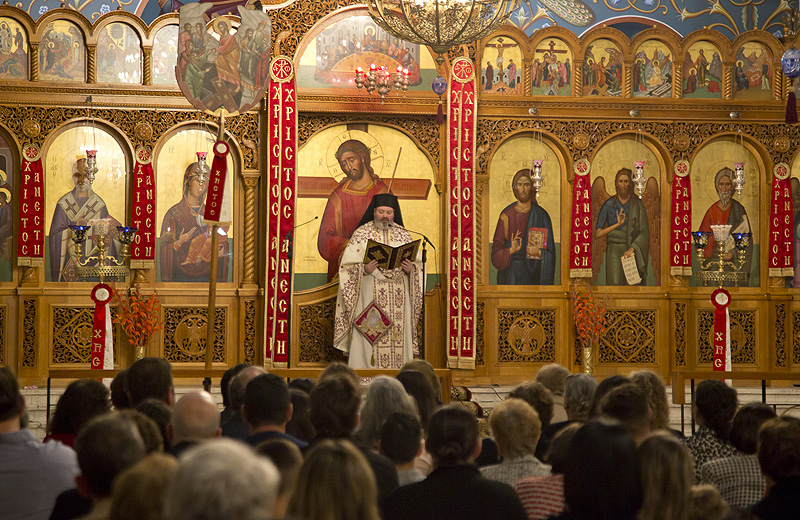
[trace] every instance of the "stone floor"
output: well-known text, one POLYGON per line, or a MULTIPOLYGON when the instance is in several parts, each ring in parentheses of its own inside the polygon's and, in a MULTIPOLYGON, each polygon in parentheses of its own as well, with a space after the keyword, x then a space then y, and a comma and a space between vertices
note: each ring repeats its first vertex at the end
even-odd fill
MULTIPOLYGON (((29 413, 29 428, 35 432, 39 438, 43 438, 45 433, 47 414, 47 401, 46 388, 26 387, 23 391, 29 413)), ((786 413, 800 417, 800 387, 767 388, 767 402, 776 406, 778 414, 786 413)), ((512 390, 514 386, 478 386, 468 388, 471 392, 471 400, 483 408, 485 417, 497 403, 505 399, 508 393, 512 390)), ((686 435, 691 435, 691 414, 689 405, 683 406, 683 425, 680 405, 672 405, 670 417, 671 427, 683 431, 686 435)), ((761 400, 761 389, 757 387, 737 387, 741 404, 761 400)), ((198 386, 180 386, 176 388, 176 398, 180 398, 184 393, 202 388, 199 384, 198 386)), ((51 401, 51 414, 58 397, 63 391, 63 387, 53 387, 51 401)), ((220 388, 216 386, 210 389, 222 410, 220 388)), ((668 395, 671 403, 671 388, 667 387, 668 395)), ((691 402, 688 387, 686 401, 691 402)))

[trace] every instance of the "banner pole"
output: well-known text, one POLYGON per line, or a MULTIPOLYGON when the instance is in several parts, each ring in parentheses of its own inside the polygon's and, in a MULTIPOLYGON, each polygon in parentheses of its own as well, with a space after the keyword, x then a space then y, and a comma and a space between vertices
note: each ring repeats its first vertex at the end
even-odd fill
MULTIPOLYGON (((212 245, 211 249, 212 253, 210 260, 209 294, 207 316, 207 331, 205 357, 205 369, 209 371, 212 367, 215 333, 214 329, 216 314, 215 300, 216 296, 217 275, 219 240, 219 223, 212 224, 212 245)), ((224 116, 221 111, 219 119, 219 130, 217 141, 222 141, 224 134, 224 116)), ((210 387, 210 378, 206 377, 204 383, 207 391, 210 387)))

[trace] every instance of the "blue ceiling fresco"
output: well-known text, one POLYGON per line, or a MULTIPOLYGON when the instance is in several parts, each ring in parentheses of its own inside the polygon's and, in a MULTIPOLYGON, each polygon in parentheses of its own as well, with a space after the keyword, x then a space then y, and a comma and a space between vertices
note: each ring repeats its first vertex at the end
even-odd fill
MULTIPOLYGON (((757 29, 766 30, 778 37, 782 36, 783 27, 780 23, 784 12, 788 10, 787 2, 779 0, 552 0, 519 0, 519 6, 513 14, 510 23, 530 34, 541 28, 557 25, 567 28, 580 36, 591 29, 604 23, 619 29, 631 37, 640 31, 653 25, 668 26, 682 36, 704 27, 717 30, 731 39, 748 30, 757 29)), ((82 13, 91 20, 119 7, 140 17, 148 24, 161 14, 167 13, 181 5, 181 0, 130 0, 126 3, 122 0, 63 0, 69 5, 82 13)), ((61 0, 22 0, 13 4, 25 10, 35 19, 49 10, 60 6, 61 0)), ((232 0, 207 1, 211 4, 235 4, 232 0)))

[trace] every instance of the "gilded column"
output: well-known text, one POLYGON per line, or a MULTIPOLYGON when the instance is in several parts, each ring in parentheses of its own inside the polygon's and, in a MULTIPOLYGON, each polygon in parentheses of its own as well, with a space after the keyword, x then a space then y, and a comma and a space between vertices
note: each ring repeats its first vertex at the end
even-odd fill
POLYGON ((258 172, 242 172, 245 188, 244 229, 244 252, 242 285, 251 284, 255 284, 255 189, 258 183, 260 176, 258 172))
POLYGON ((724 64, 723 81, 723 99, 732 99, 732 72, 734 64, 730 63, 724 64))
POLYGON ((682 82, 683 80, 682 75, 683 67, 683 63, 679 63, 681 64, 676 64, 673 68, 673 87, 672 96, 675 100, 682 97, 682 82))
POLYGON ((573 61, 573 97, 582 97, 583 73, 583 61, 573 61))
POLYGON ((39 43, 35 44, 31 44, 30 69, 30 81, 39 81, 39 43))
POLYGON ((96 83, 96 45, 87 45, 88 65, 88 74, 87 83, 92 84, 96 83))
POLYGON ((623 64, 624 68, 625 86, 624 97, 628 98, 632 98, 632 82, 633 80, 632 75, 633 67, 633 63, 629 61, 625 61, 623 64))
POLYGON ((147 86, 152 85, 152 47, 143 47, 143 85, 147 86))

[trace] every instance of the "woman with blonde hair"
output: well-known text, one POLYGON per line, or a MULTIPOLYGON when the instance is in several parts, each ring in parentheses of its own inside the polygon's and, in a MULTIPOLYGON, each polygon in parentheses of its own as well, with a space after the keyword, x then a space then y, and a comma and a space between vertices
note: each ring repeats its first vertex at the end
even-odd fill
POLYGON ((366 459, 354 445, 346 440, 322 440, 316 444, 306 457, 300 472, 294 493, 289 503, 288 516, 310 520, 380 520, 377 502, 377 490, 372 470, 366 459))
POLYGON ((638 386, 644 393, 652 411, 651 426, 652 431, 669 429, 669 405, 666 388, 660 376, 654 372, 649 370, 634 371, 629 376, 632 382, 638 386))
POLYGON ((668 432, 656 432, 645 439, 640 445, 638 450, 644 496, 643 505, 639 512, 638 520, 688 520, 691 490, 693 484, 694 472, 692 459, 684 444, 668 432))

